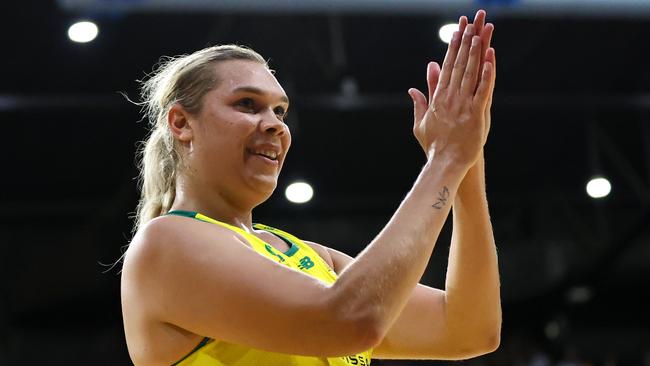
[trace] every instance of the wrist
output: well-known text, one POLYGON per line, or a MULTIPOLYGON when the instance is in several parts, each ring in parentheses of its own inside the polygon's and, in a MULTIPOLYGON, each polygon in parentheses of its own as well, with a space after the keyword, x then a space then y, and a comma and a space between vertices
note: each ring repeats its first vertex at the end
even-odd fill
POLYGON ((460 203, 464 198, 473 199, 477 194, 484 195, 485 193, 485 164, 482 152, 477 160, 471 168, 469 168, 461 183, 460 183, 456 198, 456 203, 460 203))
POLYGON ((461 146, 456 144, 444 145, 445 144, 439 146, 435 144, 432 144, 427 151, 425 151, 428 161, 437 160, 443 160, 453 164, 464 166, 468 171, 479 160, 483 157, 483 149, 478 150, 475 154, 472 154, 461 146))
POLYGON ((424 173, 430 173, 438 175, 443 174, 445 175, 458 176, 461 181, 472 165, 467 163, 452 156, 439 154, 437 155, 432 154, 424 165, 423 170, 424 173))
MULTIPOLYGON (((484 176, 485 166, 484 154, 481 151, 478 158, 474 163, 468 170, 467 176, 472 176, 472 178, 480 177, 484 176)), ((466 177, 467 180, 470 177, 466 177)))

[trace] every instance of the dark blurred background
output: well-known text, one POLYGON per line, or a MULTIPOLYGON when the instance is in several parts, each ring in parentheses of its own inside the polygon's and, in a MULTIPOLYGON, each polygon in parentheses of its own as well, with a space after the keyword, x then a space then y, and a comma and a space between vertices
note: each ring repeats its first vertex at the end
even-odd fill
MULTIPOLYGON (((484 7, 496 28, 493 40, 498 66, 491 135, 486 147, 487 189, 500 263, 504 317, 501 347, 495 353, 462 363, 470 365, 650 365, 650 303, 646 296, 650 288, 650 77, 649 63, 650 1, 514 1, 361 1, 282 1, 63 0, 49 1, 3 2, 0 69, 0 116, 6 137, 0 157, 4 169, 0 197, 0 365, 130 365, 123 333, 119 291, 119 259, 131 237, 132 219, 138 197, 134 154, 148 129, 137 108, 119 93, 138 101, 138 83, 161 57, 189 53, 209 45, 232 43, 248 45, 267 57, 293 103, 288 121, 295 139, 275 195, 255 211, 255 220, 355 255, 379 232, 410 187, 425 159, 411 132, 412 104, 406 92, 409 87, 425 88, 425 70, 428 60, 442 61, 447 45, 438 38, 438 28, 484 7), (314 188, 314 198, 303 206, 286 201, 283 190, 294 180, 308 181, 314 188), (77 20, 93 20, 100 30, 93 42, 76 43, 68 39, 67 30, 77 20), (605 176, 611 184, 610 195, 594 200, 584 188, 593 176, 605 176)), ((451 228, 449 221, 439 240, 423 283, 443 288, 451 228)), ((372 361, 379 365, 451 364, 443 361, 372 361)))

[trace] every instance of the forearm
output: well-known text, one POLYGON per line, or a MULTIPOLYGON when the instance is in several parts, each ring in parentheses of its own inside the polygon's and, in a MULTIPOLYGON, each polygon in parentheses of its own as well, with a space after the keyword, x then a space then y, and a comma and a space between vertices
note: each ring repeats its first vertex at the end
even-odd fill
POLYGON ((485 338, 486 333, 497 337, 500 330, 501 320, 500 287, 496 247, 489 215, 485 185, 485 175, 484 162, 482 156, 469 171, 460 185, 453 207, 453 227, 446 283, 447 322, 449 326, 458 336, 468 340, 478 336, 479 341, 485 338))
POLYGON ((389 222, 377 236, 340 275, 333 287, 337 298, 346 314, 353 314, 371 319, 378 328, 379 332, 387 331, 405 305, 413 289, 420 280, 428 262, 438 236, 445 222, 462 178, 468 168, 442 159, 434 159, 426 164, 413 187, 389 222))

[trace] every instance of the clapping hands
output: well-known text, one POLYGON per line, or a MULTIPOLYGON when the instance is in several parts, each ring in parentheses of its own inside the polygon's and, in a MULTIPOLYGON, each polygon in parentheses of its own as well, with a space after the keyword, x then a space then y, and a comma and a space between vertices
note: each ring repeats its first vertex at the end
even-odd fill
POLYGON ((449 158, 458 163, 472 166, 479 156, 486 141, 490 127, 490 110, 496 75, 495 60, 495 51, 490 45, 494 27, 491 23, 485 23, 486 13, 483 9, 476 13, 474 23, 470 24, 465 16, 460 17, 458 31, 454 32, 441 69, 437 62, 429 62, 427 70, 428 97, 414 87, 408 90, 414 104, 414 121, 413 130, 416 137, 429 159, 440 157, 449 158))

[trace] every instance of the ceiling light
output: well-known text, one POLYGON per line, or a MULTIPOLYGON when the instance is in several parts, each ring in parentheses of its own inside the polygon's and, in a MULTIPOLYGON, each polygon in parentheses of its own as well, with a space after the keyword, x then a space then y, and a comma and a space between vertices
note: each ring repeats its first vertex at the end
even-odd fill
POLYGON ((441 40, 446 43, 450 43, 451 40, 454 32, 458 30, 458 24, 456 23, 448 23, 450 24, 443 25, 439 30, 438 34, 441 40))
POLYGON ((285 191, 285 195, 287 199, 291 202, 299 204, 305 203, 311 200, 313 196, 313 191, 312 187, 308 183, 302 182, 294 182, 287 187, 285 191))
POLYGON ((86 43, 91 41, 95 39, 98 33, 98 27, 92 22, 86 21, 82 21, 74 24, 69 27, 68 32, 68 36, 72 41, 80 43, 86 43))
POLYGON ((601 198, 605 197, 610 193, 611 189, 611 184, 606 178, 602 177, 594 177, 588 182, 586 186, 586 190, 589 196, 593 198, 601 198))

